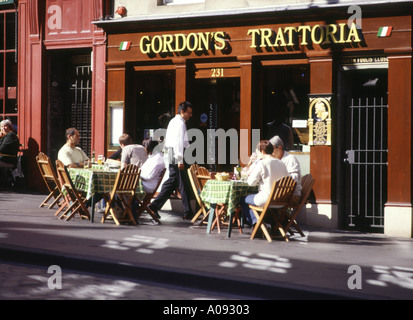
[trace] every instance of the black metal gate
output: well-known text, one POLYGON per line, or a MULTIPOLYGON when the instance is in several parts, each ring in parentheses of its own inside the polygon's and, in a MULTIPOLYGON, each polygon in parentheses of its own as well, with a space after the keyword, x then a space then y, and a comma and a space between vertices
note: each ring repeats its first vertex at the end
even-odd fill
POLYGON ((92 111, 92 98, 91 75, 91 69, 90 64, 86 66, 82 65, 73 67, 73 71, 71 89, 71 127, 77 128, 80 134, 80 143, 79 147, 88 155, 90 156, 92 152, 91 147, 91 129, 92 121, 91 117, 92 111))
POLYGON ((381 70, 368 70, 352 71, 347 78, 347 84, 350 88, 346 101, 345 150, 344 166, 345 182, 345 205, 346 223, 348 227, 364 231, 382 232, 384 225, 384 206, 387 200, 387 124, 388 114, 387 91, 387 69, 381 70))

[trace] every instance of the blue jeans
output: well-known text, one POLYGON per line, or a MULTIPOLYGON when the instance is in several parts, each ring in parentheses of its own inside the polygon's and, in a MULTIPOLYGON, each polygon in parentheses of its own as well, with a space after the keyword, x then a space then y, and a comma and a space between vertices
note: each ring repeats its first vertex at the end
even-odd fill
POLYGON ((249 207, 249 205, 256 205, 254 202, 254 198, 256 194, 250 194, 250 195, 242 197, 241 197, 240 201, 240 205, 242 210, 242 214, 247 224, 251 225, 252 226, 257 223, 257 219, 254 214, 252 210, 249 207))

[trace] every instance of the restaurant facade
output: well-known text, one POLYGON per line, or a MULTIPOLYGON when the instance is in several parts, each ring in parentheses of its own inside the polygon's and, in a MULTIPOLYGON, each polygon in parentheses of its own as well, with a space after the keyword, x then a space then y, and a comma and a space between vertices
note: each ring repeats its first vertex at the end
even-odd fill
MULTIPOLYGON (((318 7, 258 8, 254 10, 230 9, 219 13, 205 11, 163 15, 128 16, 127 5, 114 20, 104 15, 115 9, 103 1, 91 1, 91 25, 89 33, 80 28, 78 37, 65 33, 48 32, 46 25, 51 16, 46 10, 57 1, 46 1, 46 6, 36 12, 20 10, 25 5, 29 9, 41 1, 19 1, 19 25, 24 22, 26 33, 19 41, 29 56, 19 56, 19 137, 26 143, 33 141, 27 152, 32 155, 40 150, 53 154, 61 141, 54 140, 53 116, 63 109, 53 110, 52 104, 63 105, 62 91, 58 90, 61 78, 54 80, 54 76, 61 73, 65 61, 74 68, 87 65, 91 66, 91 89, 90 121, 82 114, 78 124, 90 123, 88 149, 107 156, 117 149, 117 137, 127 131, 138 143, 162 126, 158 118, 166 112, 173 116, 180 101, 189 100, 194 106, 193 116, 187 127, 201 131, 205 137, 213 130, 236 131, 238 135, 238 159, 244 149, 250 155, 258 139, 268 139, 276 132, 281 121, 291 127, 294 139, 288 148, 300 161, 303 174, 311 173, 315 180, 311 201, 300 220, 311 226, 348 229, 411 237, 413 232, 411 150, 412 8, 411 2, 400 2, 391 6, 376 4, 355 7, 351 10, 337 2, 318 7), (32 14, 40 18, 41 23, 35 24, 28 18, 32 14)), ((71 105, 72 114, 61 115, 60 131, 71 124, 79 125, 71 120, 85 110, 81 104, 79 111, 71 105)), ((205 155, 205 165, 212 170, 228 170, 228 166, 211 164, 205 155)), ((75 25, 82 26, 80 20, 75 25)))
POLYGON ((303 174, 311 173, 315 179, 313 201, 302 218, 309 225, 336 228, 346 228, 412 236, 411 175, 411 25, 411 6, 402 4, 397 8, 366 6, 360 7, 363 16, 356 15, 357 10, 348 12, 347 7, 339 7, 303 10, 247 12, 234 11, 225 15, 197 14, 147 18, 131 17, 95 23, 107 32, 107 76, 108 148, 112 147, 111 134, 116 126, 113 115, 120 109, 124 120, 124 130, 133 134, 138 141, 146 136, 150 130, 158 128, 157 118, 165 112, 174 112, 177 103, 188 99, 194 106, 194 115, 189 127, 202 130, 223 128, 226 132, 233 128, 239 133, 245 128, 250 134, 239 145, 246 143, 251 153, 254 129, 260 129, 260 139, 269 139, 279 118, 293 128, 295 140, 290 149, 300 158, 303 174))

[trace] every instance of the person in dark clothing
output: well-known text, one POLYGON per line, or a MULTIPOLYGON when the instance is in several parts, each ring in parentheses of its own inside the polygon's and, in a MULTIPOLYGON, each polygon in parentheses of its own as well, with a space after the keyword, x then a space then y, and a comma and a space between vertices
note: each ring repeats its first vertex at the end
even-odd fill
POLYGON ((6 120, 1 121, 0 126, 0 130, 2 138, 0 138, 0 167, 7 168, 14 168, 17 163, 17 154, 19 150, 19 140, 16 134, 13 129, 12 121, 6 119, 6 120))
POLYGON ((268 140, 275 136, 279 136, 283 142, 285 150, 289 150, 293 149, 294 145, 294 139, 293 132, 290 126, 284 123, 286 112, 286 108, 280 108, 277 115, 276 119, 266 124, 266 134, 265 139, 268 140))
POLYGON ((12 121, 6 119, 0 122, 0 179, 0 188, 7 187, 10 182, 8 180, 9 170, 15 168, 17 164, 17 156, 19 149, 19 140, 16 134, 13 129, 12 121))

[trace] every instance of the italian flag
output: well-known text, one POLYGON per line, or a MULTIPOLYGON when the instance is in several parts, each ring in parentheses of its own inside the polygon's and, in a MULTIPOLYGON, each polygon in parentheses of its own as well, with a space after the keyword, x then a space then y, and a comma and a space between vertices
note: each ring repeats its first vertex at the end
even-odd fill
POLYGON ((392 31, 392 27, 390 26, 386 26, 384 27, 380 27, 379 31, 378 32, 377 37, 388 37, 390 36, 392 31))
POLYGON ((121 51, 125 51, 129 50, 131 45, 131 41, 123 41, 125 42, 121 42, 119 49, 121 51))

